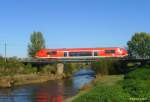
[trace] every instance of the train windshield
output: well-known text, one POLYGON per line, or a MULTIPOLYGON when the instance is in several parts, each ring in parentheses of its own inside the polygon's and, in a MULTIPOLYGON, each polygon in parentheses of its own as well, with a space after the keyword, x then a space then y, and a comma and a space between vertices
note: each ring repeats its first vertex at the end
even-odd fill
POLYGON ((56 55, 58 53, 55 51, 51 51, 46 53, 49 55, 56 55))
POLYGON ((107 54, 111 54, 115 53, 115 50, 105 50, 106 55, 107 54))

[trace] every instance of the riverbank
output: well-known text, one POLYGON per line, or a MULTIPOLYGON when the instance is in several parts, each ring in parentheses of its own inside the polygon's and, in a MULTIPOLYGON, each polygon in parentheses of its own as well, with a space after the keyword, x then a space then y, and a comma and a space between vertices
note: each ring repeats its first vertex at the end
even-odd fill
POLYGON ((124 75, 115 75, 101 76, 97 75, 96 78, 97 79, 95 79, 90 83, 87 85, 86 85, 80 89, 79 93, 75 96, 67 99, 66 98, 65 102, 73 102, 71 101, 75 102, 77 101, 73 101, 85 95, 86 94, 91 92, 92 94, 91 90, 92 92, 92 88, 93 89, 100 85, 100 86, 104 86, 102 85, 107 86, 112 86, 116 85, 119 81, 123 80, 124 75))
POLYGON ((23 85, 28 84, 40 83, 45 82, 51 80, 56 80, 65 78, 65 77, 64 75, 50 74, 17 74, 19 75, 7 76, 1 76, 0 79, 0 88, 7 88, 15 86, 23 85))
POLYGON ((110 76, 98 77, 91 83, 92 86, 90 87, 86 87, 88 86, 82 88, 81 92, 74 97, 70 98, 70 101, 69 99, 65 102, 92 102, 90 101, 97 102, 105 102, 103 101, 110 102, 127 102, 131 101, 142 102, 149 102, 150 98, 150 86, 149 88, 150 80, 150 66, 148 65, 146 65, 142 67, 139 67, 136 69, 127 73, 123 76, 124 75, 119 76, 121 75, 110 76), (87 89, 89 90, 84 90, 87 89))

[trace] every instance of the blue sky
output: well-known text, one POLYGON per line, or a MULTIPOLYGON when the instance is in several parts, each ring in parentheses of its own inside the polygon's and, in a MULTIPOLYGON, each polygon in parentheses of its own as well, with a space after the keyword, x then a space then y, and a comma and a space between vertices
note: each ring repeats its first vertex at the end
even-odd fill
POLYGON ((46 46, 49 48, 58 48, 91 47, 125 47, 127 42, 135 32, 150 32, 150 10, 149 3, 150 5, 150 0, 0 0, 0 54, 4 56, 4 45, 5 41, 8 45, 7 48, 7 52, 8 56, 12 56, 27 57, 27 44, 29 43, 30 35, 33 31, 41 31, 44 35, 46 42, 46 46))

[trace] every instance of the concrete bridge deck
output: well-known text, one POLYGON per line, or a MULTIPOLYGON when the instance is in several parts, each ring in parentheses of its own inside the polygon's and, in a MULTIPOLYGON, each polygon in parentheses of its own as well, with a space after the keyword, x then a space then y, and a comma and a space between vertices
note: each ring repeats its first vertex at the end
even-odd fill
MULTIPOLYGON (((67 63, 86 63, 90 64, 97 61, 99 61, 102 59, 96 60, 97 59, 93 60, 94 59, 90 60, 61 60, 57 61, 59 60, 54 61, 56 60, 51 61, 47 60, 41 60, 43 61, 38 60, 26 61, 22 61, 22 63, 27 64, 31 64, 33 66, 37 66, 35 67, 40 68, 45 65, 52 64, 57 64, 57 69, 58 71, 56 72, 60 73, 60 72, 62 73, 64 69, 64 64, 67 63)), ((133 64, 133 62, 135 66, 133 67, 139 68, 137 67, 142 66, 149 62, 150 62, 150 59, 135 59, 131 58, 133 59, 129 58, 131 59, 127 58, 119 58, 121 59, 115 58, 115 59, 108 58, 105 60, 112 60, 118 62, 119 62, 118 70, 120 70, 120 72, 124 73, 128 72, 129 69, 128 64, 131 63, 133 64)))
MULTIPOLYGON (((74 61, 74 63, 89 62, 94 62, 102 60, 100 59, 91 59, 85 60, 87 59, 81 60, 82 59, 79 59, 75 60, 36 60, 24 61, 20 61, 25 64, 40 65, 52 64, 57 63, 73 63, 74 61)), ((123 63, 131 63, 129 62, 133 63, 140 62, 141 63, 145 63, 149 61, 150 61, 150 59, 140 59, 126 58, 107 58, 104 60, 114 60, 115 62, 115 60, 120 62, 123 63)))

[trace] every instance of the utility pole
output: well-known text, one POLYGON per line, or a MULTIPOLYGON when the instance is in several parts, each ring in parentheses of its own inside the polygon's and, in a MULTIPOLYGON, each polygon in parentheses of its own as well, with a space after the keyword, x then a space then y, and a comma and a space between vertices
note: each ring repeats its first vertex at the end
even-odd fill
POLYGON ((7 46, 6 41, 4 45, 5 47, 5 63, 7 60, 7 46))

